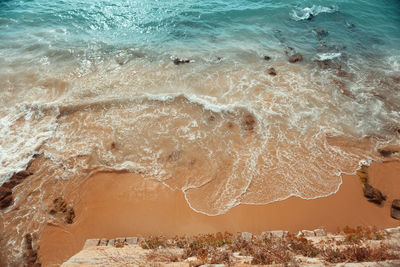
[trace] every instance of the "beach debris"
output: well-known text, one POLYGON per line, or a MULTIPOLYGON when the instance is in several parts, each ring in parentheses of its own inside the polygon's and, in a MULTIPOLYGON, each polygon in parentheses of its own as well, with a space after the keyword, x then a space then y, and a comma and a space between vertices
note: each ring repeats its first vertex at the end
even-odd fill
POLYGON ((379 205, 386 200, 386 196, 385 196, 377 189, 371 186, 370 184, 366 183, 365 182, 363 189, 364 195, 368 200, 369 201, 379 205))
POLYGON ((268 74, 272 76, 276 76, 277 74, 276 70, 272 67, 267 70, 268 74))
POLYGON ((53 200, 53 206, 50 210, 49 212, 51 215, 62 214, 66 223, 71 224, 73 223, 73 219, 75 218, 75 213, 73 207, 68 205, 62 197, 57 197, 57 198, 53 200))
POLYGON ((271 57, 266 55, 266 57, 265 55, 263 59, 267 61, 268 61, 272 58, 271 57))
POLYGON ((294 63, 302 61, 303 59, 302 55, 299 53, 297 53, 289 57, 289 61, 290 63, 294 63))
POLYGON ((400 220, 400 199, 395 199, 392 201, 391 210, 391 217, 395 219, 400 220))
POLYGON ((251 131, 255 129, 254 128, 256 124, 256 119, 252 114, 248 114, 244 116, 242 123, 242 128, 247 131, 251 131))
POLYGON ((31 266, 38 267, 42 265, 38 262, 37 263, 38 257, 37 250, 33 249, 33 239, 31 234, 29 233, 24 236, 25 246, 24 256, 26 265, 23 266, 31 266))
POLYGON ((173 61, 174 64, 177 65, 189 63, 192 62, 188 59, 185 59, 175 58, 173 61))

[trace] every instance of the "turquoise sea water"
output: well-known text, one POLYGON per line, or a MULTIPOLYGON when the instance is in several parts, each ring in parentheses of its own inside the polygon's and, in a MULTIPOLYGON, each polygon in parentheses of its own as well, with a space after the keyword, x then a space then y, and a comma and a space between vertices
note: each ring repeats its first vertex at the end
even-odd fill
POLYGON ((386 144, 398 144, 400 124, 400 1, 272 1, 250 0, 223 1, 219 0, 187 1, 28 1, 0 1, 0 180, 5 181, 15 172, 24 168, 35 154, 42 154, 56 166, 63 166, 51 178, 69 180, 85 170, 97 167, 127 170, 157 179, 171 188, 184 191, 188 203, 194 210, 211 215, 220 214, 241 203, 263 204, 295 196, 307 199, 326 196, 336 192, 341 184, 340 173, 354 172, 360 161, 378 159, 376 149, 386 144), (302 53, 303 61, 289 64, 288 58, 296 53, 302 53), (177 65, 172 62, 178 58, 189 62, 177 65), (276 77, 267 73, 272 66, 277 72, 276 77), (92 161, 80 161, 84 157, 90 157, 92 161))
POLYGON ((354 173, 359 165, 382 159, 377 150, 388 145, 400 145, 400 1, 392 0, 335 1, 187 0, 93 1, 0 0, 0 185, 16 172, 25 169, 34 156, 38 155, 34 177, 18 189, 13 206, 1 212, 5 249, 11 263, 22 257, 24 244, 21 238, 25 233, 37 233, 49 218, 46 202, 63 195, 67 184, 79 184, 82 179, 94 170, 120 170, 138 173, 145 179, 154 179, 174 190, 182 191, 188 204, 193 210, 212 216, 225 213, 238 204, 266 204, 296 196, 306 200, 335 194, 342 183, 341 173, 354 173), (302 55, 303 61, 290 63, 288 58, 297 53, 302 55))
POLYGON ((3 61, 11 57, 14 61, 25 60, 24 64, 36 64, 46 57, 51 64, 65 64, 66 58, 78 64, 83 57, 98 61, 122 49, 133 49, 151 58, 173 55, 182 55, 205 57, 211 54, 222 56, 227 55, 245 58, 247 54, 263 54, 276 47, 289 46, 307 55, 313 56, 320 52, 342 52, 370 62, 384 57, 397 56, 393 61, 398 64, 400 36, 400 3, 394 0, 379 1, 193 1, 66 1, 0 1, 0 50, 3 68, 12 63, 3 61), (320 47, 314 31, 321 28, 329 32, 325 39, 328 47, 320 47), (310 12, 316 16, 310 21, 305 19, 310 12))

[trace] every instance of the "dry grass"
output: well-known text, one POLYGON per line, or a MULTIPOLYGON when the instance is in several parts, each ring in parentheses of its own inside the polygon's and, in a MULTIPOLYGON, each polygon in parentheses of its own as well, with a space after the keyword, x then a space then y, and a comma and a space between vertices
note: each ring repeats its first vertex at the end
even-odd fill
POLYGON ((332 248, 329 243, 315 245, 302 235, 298 236, 290 233, 283 238, 260 236, 256 237, 249 241, 242 238, 240 234, 234 235, 227 233, 221 233, 205 235, 200 235, 192 237, 176 237, 172 239, 167 239, 163 237, 153 237, 147 238, 139 243, 142 248, 155 250, 148 255, 150 261, 165 262, 172 262, 184 260, 190 257, 196 257, 198 264, 220 264, 231 265, 236 258, 231 255, 235 252, 239 252, 239 255, 248 256, 251 260, 251 264, 286 264, 296 265, 296 256, 300 255, 311 258, 317 257, 330 263, 372 261, 380 261, 392 259, 399 259, 400 256, 392 253, 389 247, 383 245, 370 247, 366 245, 366 240, 380 240, 386 237, 375 228, 367 227, 359 227, 355 228, 345 227, 342 231, 345 237, 343 241, 336 242, 340 247, 332 248), (181 249, 182 254, 176 254, 169 252, 165 252, 165 248, 181 249))
POLYGON ((383 261, 387 260, 398 259, 400 256, 393 254, 387 246, 383 244, 377 247, 364 246, 360 246, 355 244, 352 245, 347 247, 341 250, 337 248, 335 249, 329 248, 324 250, 322 253, 324 260, 325 260, 331 263, 352 262, 378 261, 383 261))

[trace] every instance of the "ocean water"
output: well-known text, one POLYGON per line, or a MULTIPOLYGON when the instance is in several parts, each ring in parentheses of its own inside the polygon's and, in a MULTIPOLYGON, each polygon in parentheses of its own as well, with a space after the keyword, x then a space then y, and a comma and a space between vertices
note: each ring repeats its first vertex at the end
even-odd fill
POLYGON ((94 169, 125 170, 141 174, 146 179, 156 179, 173 189, 183 191, 191 208, 208 215, 222 214, 238 204, 265 204, 295 196, 307 199, 327 196, 336 192, 341 184, 340 174, 354 172, 361 162, 379 159, 376 149, 389 144, 400 144, 400 1, 310 1, 212 0, 72 1, 21 0, 17 1, 0 1, 0 182, 4 182, 16 172, 25 168, 35 155, 43 155, 43 179, 53 179, 62 183, 75 182, 94 169), (288 57, 301 52, 304 61, 289 64, 288 57), (172 61, 177 58, 188 59, 189 63, 177 65, 172 61), (278 74, 272 77, 267 70, 272 66, 278 74), (325 60, 328 68, 318 66, 318 61, 325 60))

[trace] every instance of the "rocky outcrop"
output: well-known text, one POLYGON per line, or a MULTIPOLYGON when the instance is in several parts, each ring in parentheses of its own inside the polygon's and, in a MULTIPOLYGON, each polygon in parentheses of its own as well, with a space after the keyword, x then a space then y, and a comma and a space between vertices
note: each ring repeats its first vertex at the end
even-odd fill
POLYGON ((386 196, 383 195, 382 192, 367 183, 365 183, 363 187, 363 191, 364 195, 368 200, 369 201, 374 203, 380 205, 386 200, 386 196))
POLYGON ((28 177, 34 174, 28 171, 21 171, 17 173, 16 173, 7 181, 1 185, 0 190, 0 210, 8 207, 12 205, 13 203, 12 189, 19 184, 28 177))
POLYGON ((375 188, 371 185, 369 183, 368 166, 364 165, 357 171, 357 175, 359 176, 360 180, 363 185, 363 193, 364 195, 368 200, 369 201, 374 203, 380 205, 386 200, 386 196, 379 190, 375 188))
POLYGON ((391 210, 391 217, 395 219, 400 220, 400 199, 396 199, 392 201, 391 210))

